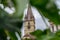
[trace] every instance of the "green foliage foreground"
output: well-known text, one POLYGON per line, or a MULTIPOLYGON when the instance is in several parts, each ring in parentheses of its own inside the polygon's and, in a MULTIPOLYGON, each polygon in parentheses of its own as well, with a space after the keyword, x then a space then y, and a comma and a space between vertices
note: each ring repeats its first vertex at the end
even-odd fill
POLYGON ((13 40, 18 40, 15 33, 16 31, 19 35, 20 37, 21 35, 20 28, 22 27, 22 23, 23 23, 20 19, 20 18, 15 17, 17 16, 13 17, 15 16, 9 14, 2 9, 0 7, 0 40, 7 40, 7 36, 10 36, 10 39, 13 40))
POLYGON ((35 30, 37 31, 31 33, 32 36, 33 34, 36 38, 36 40, 60 40, 60 30, 55 33, 50 32, 50 31, 51 30, 47 29, 43 31, 39 30, 35 30), (49 30, 49 31, 48 32, 48 30, 49 30))

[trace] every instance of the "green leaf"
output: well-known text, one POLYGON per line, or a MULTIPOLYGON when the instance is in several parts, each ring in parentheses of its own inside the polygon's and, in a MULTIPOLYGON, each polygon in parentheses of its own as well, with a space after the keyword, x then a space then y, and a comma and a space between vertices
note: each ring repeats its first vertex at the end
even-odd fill
POLYGON ((0 29, 0 40, 7 40, 7 36, 4 30, 5 29, 0 29))
POLYGON ((50 29, 46 29, 43 31, 44 35, 48 35, 52 32, 51 31, 50 29))
POLYGON ((16 10, 14 14, 12 15, 19 17, 20 17, 20 21, 23 17, 24 9, 26 8, 28 1, 29 0, 1 0, 1 2, 4 6, 8 6, 8 7, 12 6, 12 8, 14 4, 15 11, 16 10))
POLYGON ((28 0, 12 0, 15 4, 16 11, 14 15, 19 17, 23 15, 24 9, 25 9, 28 2, 28 0))
POLYGON ((0 0, 1 2, 0 3, 3 4, 4 7, 9 7, 9 8, 13 7, 13 4, 11 0, 0 0))
POLYGON ((49 40, 60 40, 60 37, 55 37, 51 39, 49 40))
POLYGON ((38 1, 34 0, 30 0, 30 4, 33 6, 40 8, 45 8, 46 4, 50 1, 48 0, 36 0, 38 1))
POLYGON ((20 18, 11 16, 3 10, 1 8, 0 11, 1 12, 0 15, 0 29, 3 28, 8 30, 9 31, 16 32, 16 31, 20 33, 20 28, 21 30, 22 24, 24 22, 20 21, 20 18))
POLYGON ((60 30, 58 30, 55 34, 54 32, 54 36, 49 40, 60 40, 60 30))
POLYGON ((22 26, 23 21, 20 21, 20 18, 16 17, 10 16, 10 14, 6 13, 4 10, 0 9, 0 13, 1 11, 0 16, 0 29, 4 29, 8 32, 5 33, 11 37, 11 40, 15 40, 16 37, 16 40, 17 40, 15 33, 16 32, 18 32, 19 36, 21 36, 21 34, 20 30, 22 26))
POLYGON ((37 30, 31 33, 31 35, 34 35, 36 37, 36 40, 49 40, 54 37, 54 33, 51 33, 49 29, 46 29, 47 30, 41 31, 41 30, 37 30), (47 32, 49 32, 47 33, 47 32), (48 33, 49 33, 49 34, 48 33))
POLYGON ((39 30, 37 30, 31 33, 31 34, 37 37, 41 37, 39 36, 43 35, 43 31, 39 30))
POLYGON ((10 37, 10 40, 18 40, 16 36, 15 32, 10 32, 12 31, 5 30, 5 33, 8 34, 6 35, 10 37))
POLYGON ((1 0, 1 3, 5 6, 7 6, 8 5, 7 0, 1 0))
POLYGON ((60 30, 59 30, 54 34, 59 37, 60 37, 60 30))

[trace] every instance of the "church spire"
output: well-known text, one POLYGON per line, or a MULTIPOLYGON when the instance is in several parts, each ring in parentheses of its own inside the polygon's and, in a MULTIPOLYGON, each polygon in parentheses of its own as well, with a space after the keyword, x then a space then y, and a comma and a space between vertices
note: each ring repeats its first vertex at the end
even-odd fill
POLYGON ((24 26, 24 32, 25 36, 24 34, 24 39, 27 38, 29 38, 34 39, 32 35, 30 33, 35 31, 35 20, 33 14, 32 15, 31 5, 29 3, 28 7, 27 14, 25 17, 24 26))
POLYGON ((27 14, 25 17, 28 19, 26 20, 31 20, 32 17, 34 17, 32 13, 31 5, 29 3, 28 7, 27 14))

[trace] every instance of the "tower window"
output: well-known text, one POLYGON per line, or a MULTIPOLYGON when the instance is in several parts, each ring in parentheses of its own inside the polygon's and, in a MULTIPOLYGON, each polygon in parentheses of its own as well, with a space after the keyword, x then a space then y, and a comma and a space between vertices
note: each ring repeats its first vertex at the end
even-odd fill
POLYGON ((30 26, 28 24, 28 29, 30 29, 30 26))

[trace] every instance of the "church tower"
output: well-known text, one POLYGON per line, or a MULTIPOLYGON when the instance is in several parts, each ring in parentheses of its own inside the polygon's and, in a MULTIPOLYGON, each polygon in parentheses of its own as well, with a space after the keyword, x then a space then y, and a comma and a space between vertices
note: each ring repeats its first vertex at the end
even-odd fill
POLYGON ((35 31, 35 19, 32 13, 31 7, 32 6, 28 5, 27 15, 25 15, 24 27, 24 35, 25 33, 24 38, 29 38, 33 39, 35 38, 31 35, 30 34, 30 33, 35 31))

